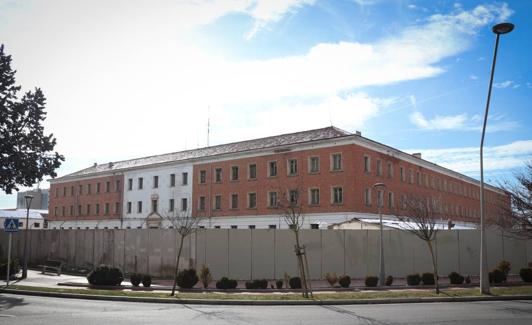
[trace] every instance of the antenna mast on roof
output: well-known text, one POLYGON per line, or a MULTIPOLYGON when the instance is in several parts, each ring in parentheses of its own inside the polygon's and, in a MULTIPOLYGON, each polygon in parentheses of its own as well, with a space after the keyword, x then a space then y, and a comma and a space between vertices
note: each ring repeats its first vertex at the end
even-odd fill
POLYGON ((208 107, 208 115, 207 132, 207 147, 209 147, 209 143, 210 129, 210 104, 208 107))

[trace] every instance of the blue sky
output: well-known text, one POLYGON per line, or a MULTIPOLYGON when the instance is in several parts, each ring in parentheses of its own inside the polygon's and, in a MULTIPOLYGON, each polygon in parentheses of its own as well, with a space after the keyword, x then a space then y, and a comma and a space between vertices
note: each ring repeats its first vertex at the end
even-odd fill
MULTIPOLYGON (((512 21, 517 29, 501 38, 486 144, 486 177, 492 184, 507 179, 527 161, 532 159, 531 103, 532 95, 531 25, 532 1, 391 1, 367 0, 323 1, 317 0, 153 1, 25 1, 0 0, 0 37, 17 70, 17 81, 25 89, 41 87, 48 99, 46 129, 57 137, 58 149, 67 159, 58 172, 62 175, 98 163, 206 146, 207 115, 211 123, 210 145, 333 125, 352 132, 359 129, 365 136, 408 152, 422 152, 424 158, 474 177, 478 177, 478 147, 495 37, 490 27, 501 21, 512 21)), ((15 206, 14 197, 0 193, 0 207, 15 206)))

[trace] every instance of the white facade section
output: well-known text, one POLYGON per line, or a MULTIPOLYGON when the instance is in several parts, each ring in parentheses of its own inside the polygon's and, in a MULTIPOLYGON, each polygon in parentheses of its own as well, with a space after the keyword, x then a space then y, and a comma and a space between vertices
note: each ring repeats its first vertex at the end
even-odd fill
POLYGON ((175 216, 190 215, 192 201, 193 167, 191 163, 180 164, 152 167, 126 171, 124 175, 123 204, 123 223, 121 228, 129 228, 147 227, 146 221, 147 217, 155 213, 162 217, 169 216, 175 216))

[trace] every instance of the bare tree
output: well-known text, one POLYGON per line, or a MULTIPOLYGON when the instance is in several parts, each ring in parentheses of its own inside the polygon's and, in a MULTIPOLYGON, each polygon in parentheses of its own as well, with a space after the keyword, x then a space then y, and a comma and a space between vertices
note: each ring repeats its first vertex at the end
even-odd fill
POLYGON ((532 238, 532 161, 527 162, 524 170, 515 174, 515 182, 507 182, 502 184, 502 188, 508 193, 508 201, 501 198, 498 203, 499 210, 501 215, 498 219, 498 225, 502 227, 504 231, 522 238, 532 238))
POLYGON ((169 222, 176 233, 176 252, 176 256, 173 287, 172 286, 171 296, 174 296, 177 284, 177 278, 179 271, 179 264, 184 242, 187 237, 197 231, 199 227, 199 224, 203 221, 204 217, 198 216, 192 217, 190 214, 190 210, 186 210, 177 213, 167 214, 162 218, 169 222))
POLYGON ((413 195, 408 195, 402 198, 401 207, 399 208, 403 211, 398 211, 397 217, 401 222, 401 229, 411 233, 426 243, 431 256, 434 276, 436 293, 439 294, 438 271, 437 262, 434 249, 434 241, 436 240, 438 229, 436 221, 441 207, 439 200, 432 199, 413 195))
POLYGON ((306 258, 305 246, 300 245, 300 231, 304 224, 305 219, 300 202, 300 197, 301 189, 298 187, 285 192, 281 192, 281 197, 277 203, 282 212, 282 216, 289 229, 294 233, 295 239, 295 245, 294 250, 297 258, 303 293, 303 297, 308 298, 313 296, 311 285, 307 280, 308 264, 306 258))

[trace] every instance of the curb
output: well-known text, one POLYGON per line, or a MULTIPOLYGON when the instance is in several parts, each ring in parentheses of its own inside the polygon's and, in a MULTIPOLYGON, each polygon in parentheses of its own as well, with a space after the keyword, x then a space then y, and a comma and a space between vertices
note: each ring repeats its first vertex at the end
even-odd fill
POLYGON ((325 300, 224 300, 202 299, 186 299, 164 298, 136 297, 95 295, 91 295, 72 293, 66 293, 35 291, 11 289, 0 289, 0 293, 48 297, 77 299, 92 300, 133 302, 154 303, 183 304, 216 305, 243 305, 266 306, 291 305, 356 305, 379 304, 427 303, 448 302, 464 302, 487 301, 529 300, 532 300, 532 295, 497 296, 447 297, 409 298, 367 299, 325 300))

